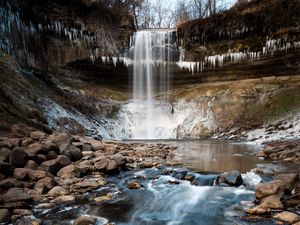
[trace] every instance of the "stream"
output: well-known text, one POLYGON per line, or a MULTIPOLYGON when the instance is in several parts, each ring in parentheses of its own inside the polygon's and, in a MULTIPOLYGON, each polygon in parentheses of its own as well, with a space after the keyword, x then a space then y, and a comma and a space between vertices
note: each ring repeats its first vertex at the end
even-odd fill
MULTIPOLYGON (((170 167, 166 166, 141 170, 127 171, 107 178, 108 185, 85 195, 77 205, 70 205, 45 211, 35 211, 35 216, 50 222, 57 221, 49 224, 67 224, 80 215, 92 215, 98 218, 97 224, 105 224, 109 223, 123 225, 138 224, 161 225, 166 224, 170 225, 189 224, 209 225, 226 224, 255 224, 242 216, 245 207, 250 207, 254 198, 254 185, 260 182, 268 181, 271 177, 266 175, 260 176, 248 171, 254 168, 259 168, 267 173, 279 171, 292 171, 297 169, 283 163, 276 163, 258 159, 255 155, 261 147, 242 143, 236 143, 220 141, 161 141, 178 147, 176 158, 182 160, 183 166, 170 167), (231 170, 237 170, 241 172, 245 184, 239 187, 213 186, 214 180, 220 173, 231 170), (90 202, 91 197, 107 195, 111 195, 111 200, 95 204, 90 202), (132 190, 127 187, 128 182, 136 181, 142 185, 142 189, 132 190), (180 179, 183 173, 194 178, 192 182, 180 179)), ((275 224, 271 220, 258 224, 275 224)))

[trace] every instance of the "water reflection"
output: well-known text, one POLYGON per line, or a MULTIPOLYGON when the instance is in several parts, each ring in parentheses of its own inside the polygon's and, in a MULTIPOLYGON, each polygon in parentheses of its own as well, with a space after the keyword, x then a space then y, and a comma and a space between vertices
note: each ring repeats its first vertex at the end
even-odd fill
POLYGON ((177 155, 178 159, 183 162, 190 168, 196 171, 201 172, 223 172, 231 170, 237 170, 241 172, 245 172, 256 167, 256 163, 257 164, 262 162, 254 155, 262 148, 254 145, 248 145, 241 143, 235 143, 223 141, 183 141, 177 143, 178 148, 177 155))

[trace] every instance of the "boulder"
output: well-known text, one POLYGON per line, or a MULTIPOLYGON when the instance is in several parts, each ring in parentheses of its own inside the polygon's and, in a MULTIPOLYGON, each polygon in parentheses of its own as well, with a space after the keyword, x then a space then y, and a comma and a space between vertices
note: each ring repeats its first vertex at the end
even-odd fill
POLYGON ((263 207, 259 205, 253 208, 247 209, 246 208, 245 212, 252 215, 262 215, 268 213, 269 213, 270 209, 269 211, 269 208, 267 208, 263 207))
POLYGON ((69 159, 70 158, 64 155, 59 155, 57 158, 58 163, 63 167, 67 166, 71 164, 71 160, 69 159))
POLYGON ((104 146, 105 147, 102 141, 100 141, 92 139, 90 143, 90 144, 92 147, 94 151, 100 150, 104 150, 104 146))
POLYGON ((131 189, 139 189, 143 186, 141 184, 135 181, 133 182, 129 182, 127 185, 128 188, 131 189))
POLYGON ((96 159, 98 161, 95 161, 94 166, 95 168, 101 171, 106 170, 106 169, 108 165, 110 160, 108 158, 104 157, 101 157, 96 159))
POLYGON ((61 133, 54 135, 52 139, 52 142, 58 146, 69 144, 71 144, 71 138, 68 134, 64 133, 61 133))
POLYGON ((300 216, 294 213, 286 211, 283 212, 278 214, 277 214, 272 218, 291 224, 292 224, 296 223, 300 221, 300 216))
POLYGON ((85 174, 94 170, 92 169, 94 168, 90 161, 86 160, 81 162, 77 165, 76 165, 79 172, 83 174, 85 174))
POLYGON ((97 218, 96 217, 88 216, 82 216, 78 218, 74 221, 74 225, 92 225, 96 224, 97 220, 97 218))
POLYGON ((58 204, 62 204, 71 203, 75 202, 75 197, 71 195, 64 195, 57 197, 50 202, 52 202, 58 204))
POLYGON ((17 225, 42 225, 42 221, 37 219, 35 219, 28 217, 24 217, 20 219, 16 224, 17 225))
POLYGON ((46 138, 47 135, 43 132, 41 131, 34 131, 30 133, 30 137, 34 140, 37 141, 39 141, 46 138))
POLYGON ((290 173, 286 174, 280 174, 275 176, 274 178, 275 180, 279 180, 283 182, 285 185, 285 191, 290 192, 293 190, 294 185, 296 182, 298 178, 298 174, 296 173, 290 173))
POLYGON ((58 156, 58 154, 54 151, 49 151, 46 157, 47 157, 47 160, 52 160, 57 158, 58 156))
POLYGON ((9 139, 10 143, 11 143, 12 147, 20 147, 22 144, 22 140, 18 138, 11 138, 13 139, 9 139))
POLYGON ((0 161, 3 162, 8 160, 9 158, 10 152, 11 150, 7 148, 1 148, 0 151, 0 161))
POLYGON ((37 154, 35 160, 36 162, 40 164, 45 161, 47 161, 47 159, 46 155, 42 154, 37 154))
POLYGON ((21 146, 25 148, 34 143, 33 139, 31 138, 25 138, 22 142, 21 146))
POLYGON ((48 153, 48 150, 45 145, 38 143, 32 143, 34 144, 30 144, 25 150, 28 155, 29 158, 30 156, 30 159, 34 159, 38 154, 44 154, 44 155, 48 153))
POLYGON ((75 177, 79 177, 80 176, 80 172, 77 170, 76 166, 72 165, 68 165, 70 166, 67 166, 59 170, 58 174, 57 172, 57 176, 58 176, 63 179, 71 178, 75 177))
POLYGON ((214 184, 217 185, 226 184, 230 186, 235 186, 237 187, 243 184, 243 180, 241 175, 242 174, 235 170, 231 171, 225 172, 221 174, 215 179, 214 184))
POLYGON ((12 211, 14 212, 13 213, 16 215, 25 216, 29 216, 33 214, 31 210, 25 209, 16 209, 12 211))
POLYGON ((17 179, 21 180, 26 178, 28 174, 30 169, 24 168, 16 168, 14 171, 14 177, 17 179))
POLYGON ((11 212, 7 209, 0 209, 0 223, 4 223, 12 221, 11 220, 11 212))
POLYGON ((119 171, 118 167, 115 161, 113 160, 109 160, 108 164, 107 165, 106 170, 108 173, 112 173, 117 172, 119 171))
POLYGON ((85 193, 94 189, 98 188, 100 186, 97 181, 89 179, 86 179, 73 185, 73 189, 77 192, 81 193, 85 193))
POLYGON ((40 194, 44 194, 48 192, 50 190, 55 186, 54 179, 51 177, 46 177, 42 179, 41 179, 36 182, 34 186, 34 190, 38 192, 40 194))
POLYGON ((2 174, 7 176, 12 175, 14 170, 14 166, 8 163, 2 162, 0 160, 0 170, 2 174))
POLYGON ((53 159, 51 160, 45 161, 40 165, 40 169, 48 172, 54 175, 58 174, 57 173, 62 167, 58 160, 57 159, 53 159))
POLYGON ((33 200, 32 199, 32 197, 26 193, 24 191, 22 188, 10 188, 7 193, 6 193, 1 197, 1 201, 5 203, 10 202, 27 201, 33 200))
POLYGON ((30 170, 29 168, 28 174, 29 178, 34 181, 45 178, 47 176, 47 172, 46 171, 38 170, 30 170))
POLYGON ((12 147, 11 143, 10 143, 9 139, 6 138, 1 140, 0 138, 0 150, 2 148, 6 148, 11 149, 12 147))
POLYGON ((94 202, 99 203, 100 203, 111 200, 113 196, 112 194, 108 193, 107 195, 101 196, 94 198, 94 202))
POLYGON ((38 164, 32 160, 28 160, 26 165, 25 168, 32 169, 32 170, 36 170, 38 168, 38 164))
POLYGON ((151 168, 154 166, 154 163, 149 161, 145 161, 141 162, 140 166, 142 169, 151 168))
POLYGON ((117 166, 123 168, 124 168, 127 162, 125 157, 123 155, 119 154, 115 154, 115 155, 110 156, 110 159, 114 160, 117 166))
POLYGON ((93 151, 93 149, 91 145, 87 144, 83 144, 82 147, 82 151, 93 151))
POLYGON ((272 195, 279 195, 280 197, 283 195, 285 188, 285 186, 283 182, 279 180, 275 180, 270 182, 258 184, 256 187, 255 195, 257 199, 261 199, 272 195))
POLYGON ((19 147, 15 147, 10 153, 9 156, 9 160, 10 164, 14 165, 16 167, 24 167, 26 165, 28 158, 27 154, 23 148, 19 147))
POLYGON ((60 148, 60 153, 64 155, 69 157, 72 161, 76 161, 81 159, 82 155, 82 153, 81 149, 78 148, 72 145, 68 144, 66 145, 62 145, 60 148))
POLYGON ((22 187, 22 182, 19 181, 14 178, 8 178, 4 180, 1 180, 0 183, 0 187, 5 188, 3 189, 7 189, 15 187, 22 187))
POLYGON ((48 196, 56 198, 57 197, 65 195, 67 195, 70 193, 67 190, 59 186, 56 186, 52 188, 47 194, 48 196))
POLYGON ((267 197, 266 197, 261 200, 261 202, 260 206, 267 209, 276 209, 280 210, 284 209, 284 206, 280 199, 280 196, 276 195, 272 195, 267 197))

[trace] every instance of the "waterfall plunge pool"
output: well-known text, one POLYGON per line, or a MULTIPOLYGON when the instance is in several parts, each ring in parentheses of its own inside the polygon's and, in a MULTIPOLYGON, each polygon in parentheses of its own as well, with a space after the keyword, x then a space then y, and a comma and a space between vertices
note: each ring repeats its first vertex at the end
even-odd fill
MULTIPOLYGON (((210 225, 223 224, 253 224, 254 222, 243 217, 243 209, 250 206, 254 198, 254 184, 270 180, 270 176, 261 176, 248 172, 253 168, 260 168, 267 172, 280 171, 293 171, 297 169, 286 164, 260 160, 255 155, 261 147, 242 143, 206 140, 202 141, 177 141, 171 140, 163 142, 179 146, 175 157, 181 160, 183 166, 171 167, 163 166, 158 168, 142 169, 122 172, 118 175, 107 178, 108 185, 84 195, 82 200, 74 204, 45 211, 35 211, 35 216, 49 222, 49 224, 72 224, 72 221, 80 215, 89 215, 98 217, 97 224, 105 224, 109 222, 113 224, 128 225, 138 224, 160 225, 167 224, 171 225, 188 224, 210 225), (238 187, 213 186, 213 182, 216 176, 222 172, 232 170, 241 171, 245 185, 238 187), (95 196, 110 196, 110 199, 99 204, 92 204, 90 200, 95 196), (195 182, 177 179, 179 173, 186 171, 188 176, 195 176, 195 182), (135 180, 143 186, 137 190, 128 189, 127 183, 135 180)), ((258 224, 274 224, 274 221, 265 221, 258 224)), ((153 143, 158 141, 143 141, 143 143, 153 143)))

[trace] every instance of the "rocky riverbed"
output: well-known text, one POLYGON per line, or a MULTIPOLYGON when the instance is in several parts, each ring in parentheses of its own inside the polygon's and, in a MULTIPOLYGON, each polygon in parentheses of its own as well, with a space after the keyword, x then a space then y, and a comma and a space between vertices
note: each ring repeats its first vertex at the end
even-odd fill
MULTIPOLYGON (((173 203, 175 208, 190 207, 202 208, 193 201, 193 197, 185 196, 192 194, 198 197, 196 202, 204 200, 200 196, 209 196, 209 192, 224 199, 222 204, 214 207, 226 207, 222 210, 229 210, 233 203, 228 196, 237 195, 234 201, 241 201, 243 213, 239 213, 236 220, 248 224, 254 221, 261 221, 268 224, 299 224, 300 187, 299 174, 299 141, 279 142, 269 142, 256 156, 262 159, 287 162, 296 166, 294 170, 289 172, 268 170, 258 167, 244 174, 239 171, 230 171, 212 174, 196 173, 183 167, 178 156, 177 146, 170 143, 166 144, 151 143, 117 142, 102 141, 83 136, 71 135, 60 132, 47 133, 30 128, 14 126, 12 134, 0 138, 0 223, 7 224, 74 224, 78 225, 87 224, 110 224, 108 219, 83 213, 82 207, 90 211, 102 209, 101 215, 106 213, 114 221, 115 217, 111 216, 103 205, 107 202, 122 202, 122 195, 126 194, 130 197, 133 191, 137 204, 162 207, 163 201, 153 201, 150 205, 149 198, 152 192, 155 196, 162 191, 173 203), (177 204, 177 198, 182 198, 182 206, 177 204), (255 199, 252 193, 255 189, 255 199)), ((223 213, 216 211, 206 223, 213 224, 223 213)), ((141 216, 134 224, 140 224, 146 219, 141 216)), ((138 207, 132 217, 136 217, 136 212, 145 213, 138 207)), ((171 221, 177 220, 177 214, 172 214, 171 221)), ((195 219, 186 209, 191 221, 195 219)), ((206 200, 212 204, 215 200, 206 200)), ((143 210, 147 213, 147 207, 143 210)), ((186 218, 182 216, 180 220, 186 218)))
MULTIPOLYGON (((1 203, 0 210, 0 223, 27 224, 43 224, 41 220, 34 219, 33 214, 33 209, 39 209, 48 210, 60 205, 72 204, 79 201, 87 193, 106 185, 106 176, 117 174, 123 170, 132 170, 138 168, 150 168, 154 166, 164 165, 168 164, 173 165, 177 163, 172 160, 175 148, 167 145, 159 144, 145 145, 147 144, 131 144, 99 141, 88 137, 80 136, 71 136, 65 133, 61 133, 55 132, 51 134, 47 134, 43 132, 30 129, 24 130, 15 127, 16 132, 10 137, 1 137, 0 146, 0 180, 1 203)), ((94 224, 97 220, 94 218, 80 217, 73 224, 94 224)), ((95 197, 92 202, 100 202, 113 197, 109 195, 95 197)), ((129 188, 139 188, 139 184, 135 183, 128 183, 129 188)))

